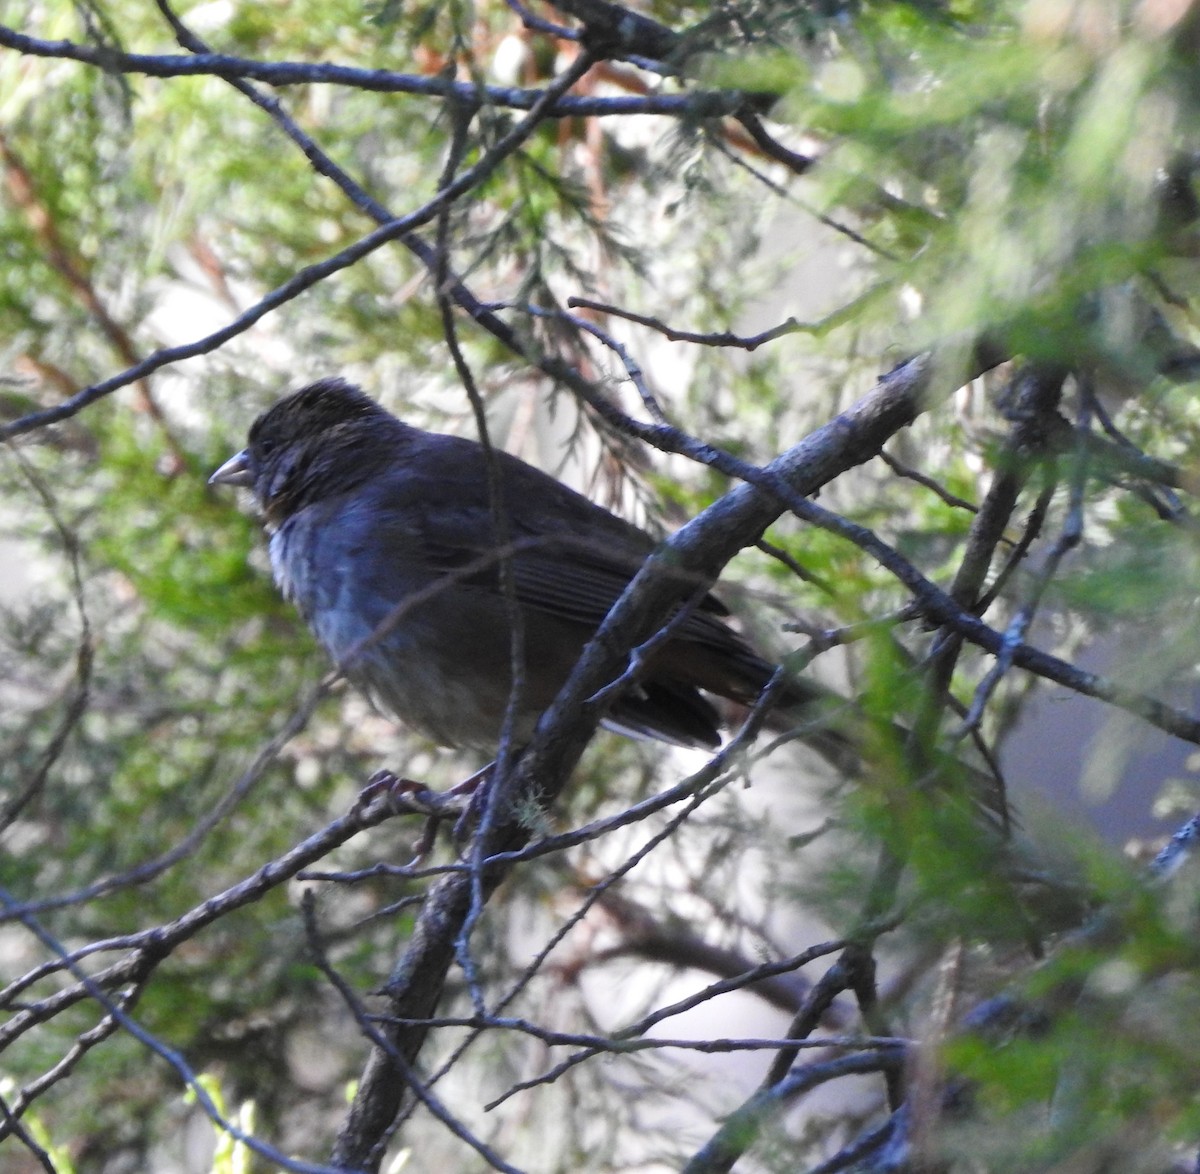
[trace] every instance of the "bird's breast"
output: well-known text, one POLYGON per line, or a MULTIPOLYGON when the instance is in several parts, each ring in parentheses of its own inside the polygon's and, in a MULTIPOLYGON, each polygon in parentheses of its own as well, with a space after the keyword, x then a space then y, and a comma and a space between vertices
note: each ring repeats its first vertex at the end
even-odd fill
MULTIPOLYGON (((416 545, 396 541, 396 529, 362 527, 356 514, 293 517, 270 538, 271 567, 278 587, 299 609, 316 637, 354 685, 367 694, 378 707, 443 745, 494 749, 509 698, 511 642, 503 602, 492 593, 459 583, 455 577, 428 567, 416 545)), ((548 697, 540 696, 519 707, 518 736, 526 739, 548 697)), ((555 689, 564 672, 557 669, 551 683, 555 689)))

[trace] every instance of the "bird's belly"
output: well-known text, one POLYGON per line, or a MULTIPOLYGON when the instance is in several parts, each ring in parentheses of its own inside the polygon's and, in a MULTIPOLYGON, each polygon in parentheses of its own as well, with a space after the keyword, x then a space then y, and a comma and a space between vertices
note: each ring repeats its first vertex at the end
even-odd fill
MULTIPOLYGON (((410 655, 399 664, 375 665, 373 657, 365 656, 361 669, 350 674, 355 683, 373 698, 380 708, 397 716, 407 725, 443 745, 480 750, 490 755, 496 752, 504 710, 473 675, 446 672, 420 655, 410 655)), ((527 741, 538 715, 521 711, 514 734, 519 742, 527 741)))
MULTIPOLYGON (((270 549, 277 582, 303 613, 317 638, 353 684, 367 694, 378 708, 442 744, 495 752, 510 702, 512 648, 508 606, 496 593, 395 562, 366 575, 346 551, 356 548, 353 534, 343 529, 341 549, 316 548, 295 542, 296 533, 284 529, 275 535, 270 549)), ((523 613, 527 665, 511 734, 519 744, 529 740, 537 721, 566 678, 588 635, 585 627, 527 609, 523 613)))
MULTIPOLYGON (((313 630, 334 659, 343 666, 349 680, 369 696, 377 707, 441 744, 495 752, 510 697, 510 640, 507 627, 487 607, 472 610, 458 593, 451 607, 453 618, 448 624, 439 602, 426 602, 401 615, 390 628, 376 636, 378 624, 370 625, 349 609, 332 608, 312 616, 313 630)), ((548 698, 528 697, 517 707, 513 736, 519 742, 527 741, 548 698)), ((388 610, 371 609, 386 624, 388 610)))

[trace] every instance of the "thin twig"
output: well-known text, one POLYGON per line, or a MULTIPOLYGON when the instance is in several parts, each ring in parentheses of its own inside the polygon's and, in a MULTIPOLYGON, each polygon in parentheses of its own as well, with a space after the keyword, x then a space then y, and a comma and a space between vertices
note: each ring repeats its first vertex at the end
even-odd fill
POLYGON ((453 1134, 481 1156, 494 1169, 513 1174, 523 1174, 520 1170, 506 1162, 490 1147, 476 1136, 437 1098, 377 1029, 371 1016, 353 990, 332 965, 325 952, 316 918, 316 900, 311 890, 306 890, 301 901, 306 940, 314 963, 341 998, 364 1036, 375 1046, 387 1050, 413 1092, 429 1112, 453 1134))
POLYGON ((928 489, 950 506, 978 514, 979 506, 950 492, 937 481, 904 464, 885 450, 881 450, 878 457, 896 474, 928 489))

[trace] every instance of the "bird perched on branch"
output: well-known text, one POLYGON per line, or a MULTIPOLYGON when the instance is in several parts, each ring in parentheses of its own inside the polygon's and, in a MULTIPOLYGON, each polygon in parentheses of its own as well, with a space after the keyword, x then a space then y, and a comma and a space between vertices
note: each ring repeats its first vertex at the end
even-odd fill
MULTIPOLYGON (((254 422, 247 447, 215 471, 209 483, 249 487, 265 516, 275 580, 346 675, 383 709, 442 744, 494 751, 514 688, 512 622, 515 609, 520 633, 514 735, 517 746, 527 742, 588 642, 656 543, 649 535, 512 455, 488 452, 473 440, 427 432, 405 424, 342 379, 325 379, 284 397, 254 422), (493 514, 493 493, 503 522, 493 514)), ((604 721, 612 730, 686 746, 713 747, 720 743, 718 711, 705 693, 751 705, 776 669, 726 623, 727 609, 712 594, 704 594, 670 636, 649 654, 640 677, 616 698, 604 721)), ((812 683, 792 680, 779 699, 786 707, 817 706, 832 695, 812 683)), ((845 736, 815 726, 808 737, 815 750, 841 765, 850 751, 845 736)), ((698 591, 681 573, 681 606, 698 591)))

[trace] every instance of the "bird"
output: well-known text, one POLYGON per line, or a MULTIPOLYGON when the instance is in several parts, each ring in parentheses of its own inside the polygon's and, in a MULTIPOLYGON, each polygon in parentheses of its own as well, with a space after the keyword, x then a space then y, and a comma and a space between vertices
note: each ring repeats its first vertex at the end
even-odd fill
MULTIPOLYGON (((513 455, 487 449, 472 439, 423 430, 401 421, 359 388, 339 378, 324 378, 285 395, 254 421, 245 447, 214 471, 209 484, 250 488, 264 519, 274 580, 345 675, 381 710, 442 745, 495 753, 514 692, 513 611, 520 636, 517 684, 510 728, 515 745, 526 745, 587 644, 657 542, 648 533, 513 455)), ((721 744, 721 717, 712 696, 753 705, 778 667, 731 627, 727 606, 681 574, 680 603, 695 602, 666 638, 646 656, 643 673, 611 703, 603 724, 619 733, 688 747, 715 748, 721 744)), ((781 692, 784 706, 815 711, 835 694, 812 681, 793 677, 781 692)), ((817 722, 806 740, 831 762, 843 765, 850 750, 846 736, 817 722)))

